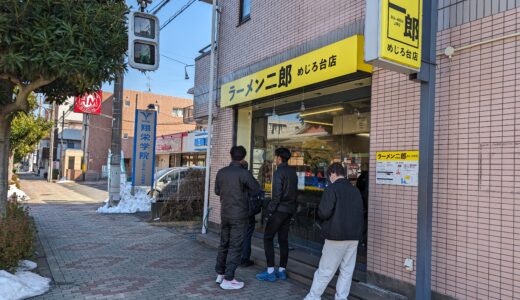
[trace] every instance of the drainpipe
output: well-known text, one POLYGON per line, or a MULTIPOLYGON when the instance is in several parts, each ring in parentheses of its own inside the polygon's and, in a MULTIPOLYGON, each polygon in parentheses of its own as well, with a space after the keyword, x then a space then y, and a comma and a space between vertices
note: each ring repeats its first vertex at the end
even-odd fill
POLYGON ((208 106, 208 121, 207 150, 206 167, 205 180, 204 201, 202 234, 207 234, 207 225, 209 217, 208 209, 209 211, 210 179, 211 163, 212 141, 212 134, 213 132, 212 127, 213 109, 214 103, 213 103, 215 83, 214 80, 215 66, 216 34, 217 0, 212 0, 212 17, 211 40, 210 65, 209 97, 208 106))

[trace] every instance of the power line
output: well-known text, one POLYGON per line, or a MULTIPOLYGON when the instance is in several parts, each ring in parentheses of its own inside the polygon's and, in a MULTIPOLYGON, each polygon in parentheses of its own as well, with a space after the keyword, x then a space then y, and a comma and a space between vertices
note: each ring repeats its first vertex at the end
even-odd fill
POLYGON ((197 1, 195 0, 188 0, 188 2, 183 6, 173 15, 164 23, 161 25, 160 30, 161 30, 171 23, 171 22, 181 14, 194 3, 197 1))
POLYGON ((190 65, 188 64, 176 59, 163 54, 160 55, 163 56, 163 57, 175 62, 185 65, 190 65))
POLYGON ((159 3, 152 9, 151 10, 154 15, 158 13, 164 6, 170 2, 170 0, 163 0, 159 3))

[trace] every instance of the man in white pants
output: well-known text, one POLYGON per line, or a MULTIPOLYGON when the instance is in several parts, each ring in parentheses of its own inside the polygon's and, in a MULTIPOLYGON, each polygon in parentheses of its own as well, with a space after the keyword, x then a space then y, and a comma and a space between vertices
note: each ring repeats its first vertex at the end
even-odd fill
POLYGON ((304 300, 313 300, 320 299, 327 286, 339 267, 340 271, 336 286, 335 300, 346 300, 349 294, 353 274, 356 261, 358 242, 362 237, 363 229, 363 201, 360 192, 345 177, 345 171, 342 165, 338 163, 334 163, 327 169, 327 174, 332 184, 327 187, 324 192, 318 210, 318 215, 321 221, 321 232, 325 242, 323 248, 318 270, 315 272, 312 286, 310 291, 304 300))

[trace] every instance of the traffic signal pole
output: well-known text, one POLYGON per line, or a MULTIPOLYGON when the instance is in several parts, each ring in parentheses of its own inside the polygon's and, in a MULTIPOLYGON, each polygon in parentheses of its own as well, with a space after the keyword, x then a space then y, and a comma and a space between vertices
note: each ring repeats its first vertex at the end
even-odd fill
MULTIPOLYGON (((121 168, 121 151, 122 119, 122 107, 124 70, 122 69, 116 72, 114 88, 114 93, 112 101, 112 128, 111 149, 110 170, 109 203, 109 207, 115 206, 119 203, 120 199, 121 168)), ((121 65, 124 61, 124 55, 121 59, 121 65)))

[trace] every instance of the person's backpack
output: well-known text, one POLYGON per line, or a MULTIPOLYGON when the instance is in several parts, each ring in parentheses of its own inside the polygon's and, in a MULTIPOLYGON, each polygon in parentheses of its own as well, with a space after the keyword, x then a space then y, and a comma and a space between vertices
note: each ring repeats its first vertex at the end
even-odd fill
POLYGON ((249 216, 253 216, 261 212, 262 207, 264 203, 265 196, 265 192, 263 191, 259 191, 258 193, 249 197, 249 216))

